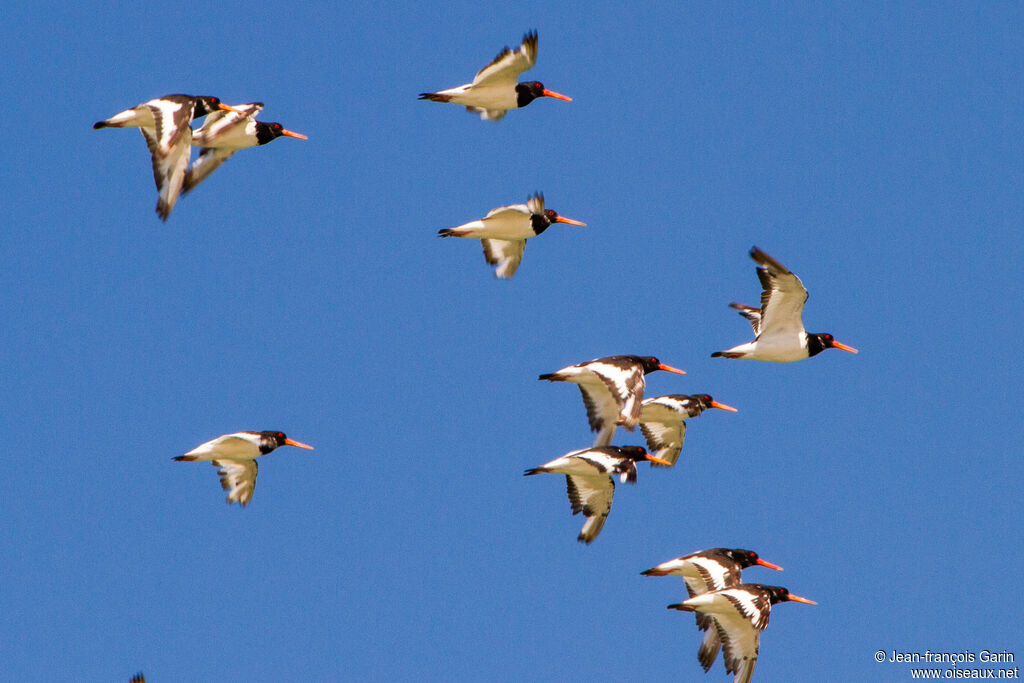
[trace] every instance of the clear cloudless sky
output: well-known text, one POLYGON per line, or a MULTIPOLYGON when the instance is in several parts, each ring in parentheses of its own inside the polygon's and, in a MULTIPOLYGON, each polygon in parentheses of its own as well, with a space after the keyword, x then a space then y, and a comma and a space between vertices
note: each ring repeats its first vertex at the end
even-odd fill
MULTIPOLYGON (((642 569, 709 546, 749 547, 786 570, 750 569, 745 580, 783 585, 821 604, 777 606, 764 636, 755 681, 909 681, 909 665, 874 662, 875 651, 1022 651, 1021 327, 1024 185, 1024 9, 1019 3, 484 3, 58 3, 14 0, 3 7, 3 122, 0 412, 5 464, 0 483, 0 680, 124 681, 141 669, 151 682, 212 680, 728 680, 720 663, 706 676, 695 659, 699 638, 691 616, 664 609, 685 596, 681 579, 641 577, 642 569), (599 355, 650 354, 689 373, 650 375, 647 395, 706 392, 740 410, 693 419, 678 467, 668 471, 641 466, 637 486, 620 485, 608 524, 592 546, 579 544, 561 476, 522 477, 522 471, 592 442, 576 387, 537 382, 537 375, 599 355), (261 118, 309 135, 238 153, 160 223, 147 148, 137 130, 91 130, 92 123, 154 97, 174 92, 217 95, 227 103, 266 102, 261 118), (811 292, 804 322, 860 349, 785 365, 711 359, 709 353, 750 340, 750 327, 726 304, 759 301, 750 247, 757 244, 798 274, 811 292), (415 96, 466 82, 499 51, 535 27, 540 35, 539 63, 528 75, 575 101, 540 100, 494 124, 415 96), (589 226, 556 226, 530 242, 514 280, 495 281, 476 242, 435 236, 540 189, 552 208, 589 226), (280 429, 316 450, 281 449, 264 458, 249 507, 227 506, 212 466, 170 460, 208 439, 240 430, 280 429)), ((640 433, 619 432, 615 444, 641 444, 640 433)))

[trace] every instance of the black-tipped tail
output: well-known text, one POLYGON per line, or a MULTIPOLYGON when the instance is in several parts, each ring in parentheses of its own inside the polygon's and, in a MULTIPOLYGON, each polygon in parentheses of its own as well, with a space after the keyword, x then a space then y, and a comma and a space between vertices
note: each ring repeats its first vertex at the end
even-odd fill
POLYGON ((95 123, 94 122, 93 129, 99 129, 103 128, 108 127, 109 124, 106 123, 106 121, 99 121, 95 123))
POLYGON ((457 236, 456 232, 450 228, 445 228, 447 229, 442 229, 438 231, 438 236, 442 237, 446 237, 457 236))
POLYGON ((547 472, 544 468, 532 468, 524 471, 524 476, 529 476, 547 472))
POLYGON ((539 375, 538 380, 543 380, 556 381, 556 373, 549 373, 547 374, 543 374, 539 375))
POLYGON ((421 100, 428 100, 438 102, 448 102, 452 99, 450 95, 445 95, 437 93, 420 93, 418 99, 421 100))
POLYGON ((667 609, 673 609, 681 611, 693 612, 696 610, 692 607, 686 605, 682 603, 672 604, 667 606, 667 609))
POLYGON ((188 455, 184 455, 180 456, 177 456, 172 459, 175 461, 194 461, 198 458, 196 456, 188 455))

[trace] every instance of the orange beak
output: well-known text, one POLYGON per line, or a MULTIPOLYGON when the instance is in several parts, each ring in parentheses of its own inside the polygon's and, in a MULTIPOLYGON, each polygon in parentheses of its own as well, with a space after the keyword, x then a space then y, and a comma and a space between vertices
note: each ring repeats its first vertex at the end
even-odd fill
POLYGON ((663 364, 659 364, 658 367, 661 370, 683 375, 687 374, 685 371, 663 364))
POLYGON ((550 97, 566 101, 572 101, 572 98, 550 90, 544 89, 542 92, 543 96, 550 97))
POLYGON ((788 597, 789 600, 814 605, 818 605, 815 601, 805 598, 790 593, 788 597))
POLYGON ((834 340, 833 339, 832 345, 833 347, 852 353, 857 354, 858 350, 857 349, 834 340))
POLYGON ((669 462, 657 457, 647 453, 646 457, 648 461, 667 467, 671 467, 672 463, 669 462))
POLYGON ((281 134, 285 136, 293 137, 298 139, 307 140, 308 138, 307 136, 294 132, 282 128, 281 134))
POLYGON ((567 218, 562 216, 558 216, 555 221, 559 223, 564 223, 577 226, 586 226, 586 224, 582 222, 572 219, 567 218))
POLYGON ((232 107, 222 103, 219 105, 219 109, 222 110, 232 112, 237 114, 244 115, 244 112, 238 110, 232 107))
POLYGON ((782 572, 783 568, 782 567, 766 561, 759 558, 756 563, 758 565, 782 572))
POLYGON ((720 403, 716 401, 712 400, 711 405, 712 407, 732 412, 739 412, 736 408, 720 403))
POLYGON ((293 440, 289 438, 286 438, 284 444, 295 447, 309 450, 313 450, 312 446, 299 442, 293 440))

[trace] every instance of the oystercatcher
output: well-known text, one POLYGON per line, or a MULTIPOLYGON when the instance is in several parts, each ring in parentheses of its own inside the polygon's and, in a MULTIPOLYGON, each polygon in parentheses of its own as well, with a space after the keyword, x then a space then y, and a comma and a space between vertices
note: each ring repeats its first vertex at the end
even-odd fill
POLYGON ((267 454, 281 446, 290 446, 310 450, 314 447, 292 440, 280 431, 244 431, 223 435, 200 445, 184 455, 172 458, 176 461, 211 461, 214 466, 221 468, 218 472, 221 478, 222 488, 228 492, 226 500, 229 504, 237 501, 244 508, 250 501, 254 491, 258 469, 256 458, 267 454))
POLYGON ((540 380, 571 382, 579 386, 587 412, 591 430, 598 433, 593 446, 607 446, 611 441, 618 423, 632 431, 638 423, 645 384, 644 375, 658 369, 679 374, 686 374, 683 370, 662 364, 657 358, 628 355, 620 355, 596 359, 564 368, 553 373, 539 375, 540 380))
POLYGON ((724 662, 727 673, 734 673, 734 683, 750 683, 758 655, 760 634, 768 625, 772 604, 787 601, 794 601, 815 605, 814 601, 790 593, 786 588, 759 584, 741 584, 736 586, 697 595, 681 603, 669 605, 669 609, 696 612, 711 616, 724 648, 724 662))
POLYGON ((750 321, 756 336, 755 341, 726 350, 713 353, 711 357, 720 357, 778 362, 795 362, 815 355, 828 348, 836 348, 856 354, 858 349, 839 343, 829 333, 806 333, 802 320, 802 311, 809 294, 798 277, 773 258, 756 247, 751 247, 750 256, 758 264, 757 273, 763 288, 760 309, 733 302, 730 306, 738 310, 742 316, 750 321))
POLYGON ((495 267, 495 277, 506 279, 513 276, 521 261, 527 239, 541 234, 555 222, 585 227, 585 223, 558 215, 554 210, 546 209, 543 193, 535 193, 526 203, 494 208, 482 219, 470 222, 453 228, 443 229, 437 233, 442 237, 461 237, 481 240, 486 262, 495 267))
POLYGON ((546 473, 566 474, 568 496, 574 514, 583 513, 587 520, 583 526, 577 540, 589 544, 598 536, 610 511, 614 490, 613 476, 618 474, 622 482, 636 483, 637 478, 636 461, 647 460, 653 463, 664 462, 649 454, 641 447, 629 447, 605 446, 574 451, 539 467, 526 470, 524 476, 546 473))
POLYGON ((451 102, 465 106, 468 111, 480 114, 481 119, 497 121, 504 117, 510 109, 525 107, 536 98, 550 97, 571 102, 570 97, 548 90, 539 81, 517 83, 518 75, 535 66, 538 43, 537 33, 533 31, 526 34, 519 49, 514 51, 506 46, 492 62, 477 73, 472 83, 445 90, 420 94, 418 98, 439 102, 451 102))
POLYGON ((263 102, 233 105, 234 112, 214 112, 208 115, 202 127, 194 131, 191 145, 202 149, 199 156, 187 170, 181 193, 186 194, 206 178, 238 150, 266 144, 282 136, 306 140, 307 136, 286 129, 278 122, 269 123, 255 120, 255 115, 263 109, 263 102))
POLYGON ((235 111, 215 97, 172 94, 148 101, 105 120, 96 122, 93 127, 97 129, 108 127, 139 127, 145 139, 152 157, 154 178, 159 194, 156 211, 162 220, 166 221, 178 198, 189 161, 192 136, 191 121, 218 110, 235 111))
MULTIPOLYGON (((743 549, 714 548, 689 554, 660 564, 641 573, 648 576, 663 576, 672 575, 682 577, 690 597, 709 592, 740 585, 742 569, 755 565, 781 571, 781 567, 761 559, 756 552, 743 549)), ((706 633, 698 652, 698 658, 705 671, 709 670, 717 657, 721 644, 718 633, 710 616, 698 612, 695 616, 698 628, 706 633)))
POLYGON ((686 419, 697 417, 706 409, 715 408, 738 413, 736 408, 714 401, 710 395, 693 395, 671 394, 663 396, 647 399, 642 402, 639 420, 640 427, 650 449, 655 452, 657 456, 673 465, 677 462, 684 441, 686 430, 686 419))

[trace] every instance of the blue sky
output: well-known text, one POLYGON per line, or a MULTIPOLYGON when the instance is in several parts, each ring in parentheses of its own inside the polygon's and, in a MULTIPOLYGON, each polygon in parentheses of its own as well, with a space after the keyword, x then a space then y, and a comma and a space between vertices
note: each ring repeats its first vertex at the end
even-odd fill
MULTIPOLYGON (((720 666, 703 675, 692 618, 664 608, 684 596, 682 581, 641 577, 638 572, 674 556, 713 546, 750 547, 786 571, 749 570, 746 580, 780 584, 821 604, 778 606, 763 639, 756 681, 909 680, 907 665, 874 663, 876 650, 1011 650, 1020 644, 1021 487, 1020 318, 1024 179, 1022 6, 1014 4, 709 4, 397 3, 274 5, 228 1, 193 7, 17 3, 5 8, 5 144, 2 294, 5 472, 0 481, 0 540, 5 548, 0 629, 6 680, 118 681, 142 669, 150 680, 728 680, 720 666), (522 478, 522 472, 592 441, 576 388, 537 382, 536 375, 601 355, 650 354, 689 373, 650 375, 647 395, 706 392, 740 410, 693 420, 678 467, 666 472, 640 467, 638 486, 620 486, 605 531, 591 547, 579 545, 561 477, 522 478), (159 222, 148 154, 137 131, 91 130, 93 121, 172 92, 219 95, 227 103, 266 102, 261 118, 310 136, 239 153, 159 222), (811 292, 804 322, 860 349, 785 366, 711 359, 709 353, 749 340, 749 327, 726 304, 759 300, 749 247, 760 246, 798 274, 811 292), (418 92, 456 86, 532 27, 540 32, 539 64, 527 75, 575 101, 540 100, 492 125, 451 106, 416 101, 418 92), (556 226, 531 242, 513 281, 495 281, 474 241, 436 239, 436 233, 539 191, 551 207, 589 227, 556 226), (280 429, 317 450, 282 449, 263 459, 252 505, 227 507, 212 467, 170 460, 218 434, 244 429, 280 429)), ((616 444, 640 444, 640 435, 620 431, 616 444)))

